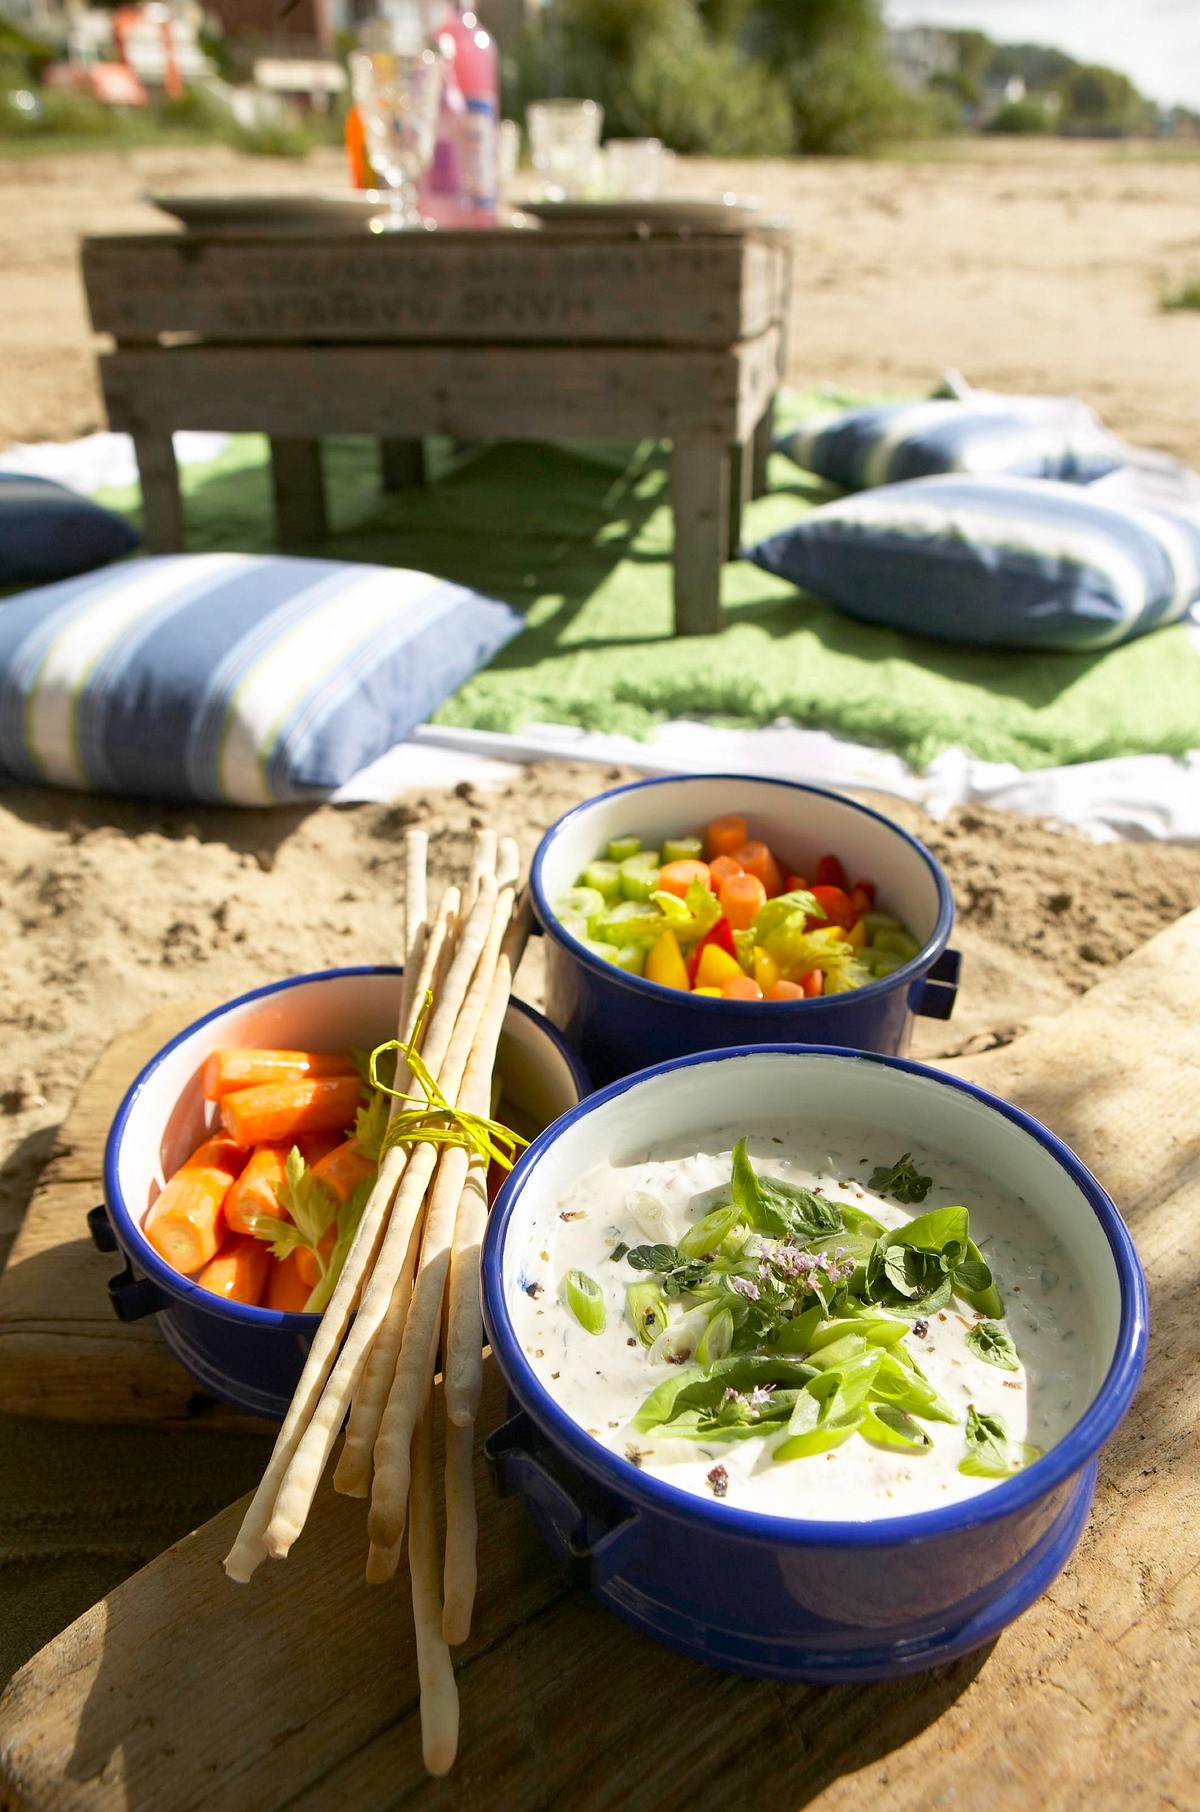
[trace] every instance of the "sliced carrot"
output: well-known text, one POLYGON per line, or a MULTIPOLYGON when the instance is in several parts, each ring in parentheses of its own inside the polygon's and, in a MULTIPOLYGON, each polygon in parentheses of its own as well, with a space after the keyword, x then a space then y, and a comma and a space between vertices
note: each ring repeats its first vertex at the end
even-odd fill
POLYGON ((254 1153, 230 1189, 224 1203, 225 1219, 231 1231, 243 1235, 251 1233, 248 1217, 253 1214, 266 1214, 287 1219, 279 1203, 277 1191, 285 1180, 285 1164, 289 1147, 284 1144, 261 1145, 254 1153))
POLYGON ((767 897, 765 887, 758 877, 743 873, 728 878, 723 885, 719 897, 722 910, 734 930, 748 929, 767 897))
POLYGON ((204 1141, 166 1184, 146 1215, 142 1230, 151 1246, 168 1263, 186 1275, 197 1271, 215 1255, 226 1232, 223 1204, 234 1181, 246 1161, 246 1152, 223 1137, 204 1141))
POLYGON ((297 1262, 298 1254, 294 1253, 284 1260, 272 1259, 268 1272, 265 1292, 262 1300, 263 1306, 282 1312, 291 1313, 304 1312, 312 1287, 301 1275, 297 1262))
POLYGON ((344 1203, 363 1180, 376 1172, 377 1165, 364 1155, 354 1139, 343 1142, 312 1166, 312 1174, 330 1189, 340 1203, 344 1203))
POLYGON ((726 879, 743 871, 740 863, 732 855, 719 855, 709 863, 710 887, 719 894, 720 889, 726 879))
POLYGON ((658 887, 684 899, 689 887, 697 882, 707 889, 710 885, 710 872, 708 864, 694 859, 682 859, 663 866, 659 872, 658 887))
POLYGON ((722 995, 726 998, 758 1000, 763 999, 763 993, 757 982, 745 974, 729 979, 722 987, 722 995))
POLYGON ((252 1145, 296 1140, 299 1135, 347 1127, 353 1122, 360 1097, 360 1082, 356 1073, 327 1078, 263 1084, 238 1090, 222 1098, 221 1112, 226 1131, 240 1143, 252 1145))
MULTIPOLYGON (((308 1248, 297 1248, 294 1254, 298 1276, 312 1288, 321 1280, 321 1268, 316 1255, 308 1248)), ((332 1222, 319 1242, 319 1251, 321 1258, 327 1261, 332 1250, 336 1239, 336 1225, 332 1222)))
POLYGON ((204 1062, 202 1074, 202 1090, 207 1099, 219 1099, 232 1091, 260 1085, 347 1075, 354 1072, 354 1064, 347 1052, 325 1053, 299 1050, 246 1047, 228 1047, 215 1050, 204 1062))
POLYGON ((264 1241, 235 1233, 229 1235, 216 1254, 196 1276, 195 1281, 199 1286, 227 1300, 256 1305, 260 1302, 271 1262, 270 1249, 264 1241))
POLYGON ((823 993, 824 981, 822 970, 817 969, 805 973, 801 978, 801 983, 806 997, 811 998, 819 996, 823 993))
POLYGON ((741 844, 745 843, 747 836, 746 820, 742 815, 730 814, 715 819, 708 825, 706 833, 706 848, 709 859, 722 855, 733 855, 741 844))
POLYGON ((804 989, 800 984, 784 979, 779 979, 765 992, 765 999, 774 1001, 794 1000, 804 998, 804 989))
POLYGON ((756 876, 762 882, 768 898, 774 898, 784 891, 782 872, 770 848, 762 841, 750 841, 740 846, 733 854, 745 872, 756 876))

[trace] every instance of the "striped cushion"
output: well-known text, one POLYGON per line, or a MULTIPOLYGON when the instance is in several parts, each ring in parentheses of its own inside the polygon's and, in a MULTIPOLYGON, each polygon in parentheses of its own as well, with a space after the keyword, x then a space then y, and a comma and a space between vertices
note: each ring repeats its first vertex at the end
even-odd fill
POLYGON ((953 472, 983 476, 1012 474, 1087 483, 1115 469, 1123 461, 1119 444, 1084 406, 1069 399, 1006 398, 987 392, 965 401, 939 399, 838 410, 814 416, 777 443, 798 465, 845 489, 858 490, 909 479, 953 472))
POLYGON ((512 609, 457 585, 416 571, 330 561, 215 553, 147 559, 26 593, 0 604, 0 774, 11 780, 164 798, 255 805, 323 796, 405 736, 516 633, 522 621, 512 609))
POLYGON ((865 620, 961 643, 1078 651, 1100 650, 1181 618, 1200 594, 1200 518, 1104 499, 1087 488, 1040 480, 938 477, 870 490, 821 507, 749 552, 755 563, 865 620))

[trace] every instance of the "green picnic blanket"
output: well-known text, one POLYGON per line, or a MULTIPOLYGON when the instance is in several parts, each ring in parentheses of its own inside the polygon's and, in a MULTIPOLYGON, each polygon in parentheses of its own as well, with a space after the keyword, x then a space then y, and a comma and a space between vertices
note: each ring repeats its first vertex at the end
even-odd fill
MULTIPOLYGON (((728 626, 720 636, 679 639, 672 634, 667 451, 655 442, 629 448, 511 443, 452 457, 447 444, 435 446, 435 482, 425 490, 382 495, 374 443, 338 438, 324 444, 331 531, 324 542, 293 551, 425 568, 506 599, 523 611, 527 627, 488 667, 449 699, 437 716, 443 724, 512 733, 538 720, 646 736, 664 718, 687 715, 745 727, 785 719, 893 750, 917 768, 956 744, 986 759, 1032 768, 1145 752, 1180 753, 1200 743, 1200 647, 1181 625, 1098 655, 1004 652, 950 646, 859 623, 740 560, 723 574, 728 626)), ((238 435, 214 462, 184 471, 190 549, 265 551, 273 547, 265 441, 238 435)), ((777 454, 770 463, 771 492, 751 506, 744 526, 747 543, 779 528, 835 493, 777 454)), ((788 399, 785 422, 830 399, 825 393, 788 399)), ((133 513, 136 491, 101 499, 133 513)))

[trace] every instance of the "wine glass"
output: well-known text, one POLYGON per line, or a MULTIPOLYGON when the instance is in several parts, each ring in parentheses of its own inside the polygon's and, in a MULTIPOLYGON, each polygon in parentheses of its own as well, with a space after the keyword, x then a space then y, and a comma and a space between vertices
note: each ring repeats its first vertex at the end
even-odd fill
POLYGON ((441 61, 429 48, 414 48, 365 49, 352 52, 350 60, 353 97, 362 119, 369 161, 387 186, 392 213, 381 225, 388 230, 409 229, 425 225, 417 205, 417 184, 433 159, 441 85, 441 61))

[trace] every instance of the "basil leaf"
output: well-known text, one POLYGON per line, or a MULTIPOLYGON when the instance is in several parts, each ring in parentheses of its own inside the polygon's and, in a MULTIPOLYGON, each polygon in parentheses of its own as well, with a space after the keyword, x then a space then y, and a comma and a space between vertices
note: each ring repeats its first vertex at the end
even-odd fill
POLYGON ((952 1241, 965 1248, 969 1239, 969 1214, 964 1206, 952 1206, 928 1212, 915 1218, 904 1226, 891 1231, 885 1236, 889 1245, 900 1245, 928 1252, 939 1253, 952 1241))
POLYGON ((664 1243, 660 1245, 644 1245, 631 1248, 626 1252, 627 1261, 634 1269, 663 1272, 679 1262, 679 1255, 677 1249, 664 1243))
POLYGON ((932 1186, 932 1177, 918 1175, 910 1153, 906 1152, 891 1166, 879 1166, 874 1169, 869 1180, 869 1187, 881 1194, 890 1195, 899 1202, 909 1204, 922 1202, 932 1186))
POLYGON ((979 1292, 988 1289, 992 1282, 992 1275, 988 1265, 971 1259, 966 1259, 954 1268, 956 1288, 973 1292, 979 1292))
POLYGON ((1043 1450, 1029 1443, 1010 1442, 1002 1418, 979 1411, 972 1404, 968 1409, 965 1435, 968 1452, 957 1468, 963 1475, 992 1478, 1007 1478, 1041 1456, 1043 1450))
POLYGON ((741 1216, 756 1230, 777 1238, 799 1242, 840 1231, 844 1222, 839 1207, 820 1194, 775 1178, 759 1177, 754 1170, 746 1150, 746 1141, 743 1137, 734 1148, 731 1179, 731 1197, 741 1216))
POLYGON ((664 1380, 642 1403, 631 1419, 631 1425, 636 1432, 647 1433, 668 1421, 674 1411, 677 1397, 691 1383, 703 1376, 703 1368, 697 1365, 682 1365, 674 1375, 664 1380))
POLYGON ((628 1263, 635 1269, 658 1273, 661 1278, 661 1286, 667 1297, 675 1297, 693 1289, 703 1281, 709 1268, 703 1260, 684 1258, 676 1247, 665 1244, 653 1244, 631 1248, 627 1255, 628 1263))
POLYGON ((1020 1370, 1020 1362, 1016 1347, 1007 1330, 996 1322, 985 1322, 973 1326, 966 1335, 966 1345, 978 1358, 995 1367, 1013 1372, 1020 1370))

